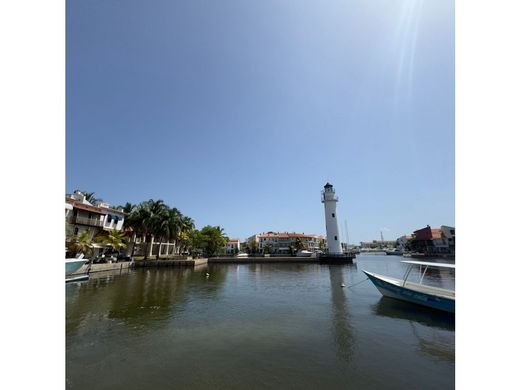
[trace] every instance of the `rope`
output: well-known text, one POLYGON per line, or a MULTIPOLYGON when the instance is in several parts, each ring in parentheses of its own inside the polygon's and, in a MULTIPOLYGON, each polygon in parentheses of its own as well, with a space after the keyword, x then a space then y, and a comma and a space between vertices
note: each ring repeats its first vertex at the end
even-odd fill
POLYGON ((368 276, 367 278, 355 284, 354 284, 346 287, 349 288, 350 288, 358 285, 368 280, 369 280, 368 276))

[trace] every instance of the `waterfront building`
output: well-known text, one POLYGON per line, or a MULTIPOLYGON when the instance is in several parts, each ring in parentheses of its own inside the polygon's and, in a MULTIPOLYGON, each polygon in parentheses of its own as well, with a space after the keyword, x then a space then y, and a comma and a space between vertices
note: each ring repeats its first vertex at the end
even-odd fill
POLYGON ((440 228, 442 232, 448 243, 449 252, 452 254, 455 254, 455 227, 446 226, 442 224, 440 228))
POLYGON ((120 231, 123 227, 125 213, 120 209, 111 208, 109 204, 105 202, 100 202, 94 205, 87 201, 84 195, 80 191, 76 191, 71 195, 66 195, 65 201, 66 217, 66 221, 70 225, 73 235, 77 235, 88 229, 90 239, 96 236, 99 232, 105 230, 109 231, 114 229, 120 231))
POLYGON ((339 199, 335 194, 335 191, 333 187, 330 183, 326 183, 322 192, 322 203, 324 203, 327 238, 328 254, 342 254, 343 252, 340 242, 339 227, 336 209, 336 206, 339 199))
POLYGON ((304 249, 312 252, 316 252, 320 250, 320 246, 325 242, 325 237, 321 235, 291 232, 268 232, 254 235, 248 238, 249 245, 256 245, 257 249, 259 253, 284 254, 291 254, 291 248, 296 249, 298 240, 303 241, 304 249))
MULTIPOLYGON (((88 230, 89 232, 89 239, 92 239, 102 231, 119 230, 123 228, 125 213, 120 209, 111 208, 109 204, 105 202, 99 202, 94 205, 87 201, 84 194, 79 191, 76 191, 72 194, 65 196, 65 214, 66 222, 72 235, 76 236, 88 230)), ((94 255, 98 254, 104 247, 99 244, 93 244, 94 248, 94 255)))
POLYGON ((413 239, 414 238, 410 235, 406 235, 399 237, 396 241, 396 248, 401 251, 405 251, 406 249, 407 243, 413 239))
POLYGON ((238 239, 229 239, 227 244, 226 247, 226 254, 234 254, 239 252, 240 250, 240 240, 238 239))
POLYGON ((428 225, 424 228, 414 231, 413 239, 416 250, 426 254, 454 254, 455 248, 455 244, 454 237, 455 229, 446 226, 444 230, 439 228, 432 228, 428 225), (444 234, 444 231, 448 232, 450 236, 449 237, 444 234), (453 239, 450 241, 447 239, 449 238, 453 239), (451 232, 453 229, 453 235, 451 232))

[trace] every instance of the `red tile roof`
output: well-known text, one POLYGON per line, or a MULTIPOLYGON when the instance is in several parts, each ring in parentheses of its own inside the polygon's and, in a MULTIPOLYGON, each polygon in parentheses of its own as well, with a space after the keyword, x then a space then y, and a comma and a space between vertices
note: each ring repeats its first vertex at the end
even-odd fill
POLYGON ((441 229, 431 229, 432 237, 432 239, 441 239, 443 234, 441 229))
POLYGON ((107 214, 107 209, 100 208, 95 206, 88 205, 78 202, 74 202, 73 205, 73 207, 81 210, 84 210, 97 213, 99 214, 103 214, 103 215, 107 214))

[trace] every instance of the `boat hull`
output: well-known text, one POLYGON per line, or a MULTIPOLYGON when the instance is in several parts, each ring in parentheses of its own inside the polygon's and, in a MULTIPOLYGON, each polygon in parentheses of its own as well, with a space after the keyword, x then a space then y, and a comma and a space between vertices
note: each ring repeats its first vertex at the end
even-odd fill
POLYGON ((451 313, 455 313, 455 300, 432 294, 425 293, 397 285, 386 281, 369 272, 363 271, 380 292, 383 295, 392 298, 408 302, 451 313))
POLYGON ((66 259, 65 264, 65 275, 70 274, 78 270, 82 265, 86 263, 86 260, 80 259, 66 259))

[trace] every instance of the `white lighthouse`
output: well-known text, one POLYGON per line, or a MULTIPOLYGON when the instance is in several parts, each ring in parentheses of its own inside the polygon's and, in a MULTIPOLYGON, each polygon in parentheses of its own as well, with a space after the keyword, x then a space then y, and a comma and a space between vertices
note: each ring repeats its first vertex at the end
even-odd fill
POLYGON ((326 183, 322 192, 322 203, 324 203, 325 211, 326 230, 327 236, 328 254, 343 254, 340 241, 338 220, 336 210, 336 205, 338 201, 338 197, 335 195, 335 191, 333 187, 330 183, 326 183))

